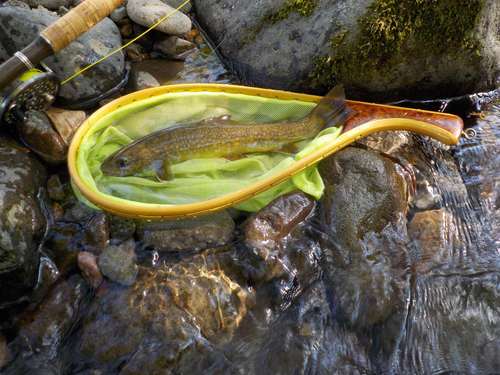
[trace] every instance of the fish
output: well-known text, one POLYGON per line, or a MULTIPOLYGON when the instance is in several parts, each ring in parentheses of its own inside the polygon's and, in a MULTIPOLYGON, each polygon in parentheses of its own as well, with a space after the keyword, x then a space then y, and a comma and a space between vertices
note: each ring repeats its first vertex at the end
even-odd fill
POLYGON ((314 137, 322 130, 327 127, 339 127, 357 112, 345 105, 345 96, 343 86, 339 84, 320 100, 307 116, 297 121, 283 121, 272 123, 245 124, 236 122, 227 115, 208 118, 192 123, 175 125, 159 130, 122 147, 105 159, 100 167, 103 174, 122 177, 134 175, 148 170, 153 169, 160 181, 170 181, 174 177, 171 170, 171 165, 195 158, 207 158, 269 151, 286 152, 296 142, 314 137))

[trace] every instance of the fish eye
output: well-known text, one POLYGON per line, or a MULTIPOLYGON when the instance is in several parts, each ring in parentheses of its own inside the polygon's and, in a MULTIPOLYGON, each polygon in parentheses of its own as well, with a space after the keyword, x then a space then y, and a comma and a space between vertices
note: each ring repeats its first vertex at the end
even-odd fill
POLYGON ((124 157, 119 157, 121 158, 117 159, 116 163, 118 167, 122 168, 128 165, 129 160, 128 159, 124 157))

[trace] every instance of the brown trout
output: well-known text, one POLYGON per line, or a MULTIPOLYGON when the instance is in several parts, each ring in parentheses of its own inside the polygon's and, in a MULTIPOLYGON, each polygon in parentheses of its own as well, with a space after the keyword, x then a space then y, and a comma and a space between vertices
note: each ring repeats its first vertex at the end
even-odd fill
POLYGON ((340 85, 332 89, 312 110, 307 116, 300 120, 292 122, 283 121, 274 123, 244 124, 237 123, 228 116, 222 116, 209 118, 193 123, 172 126, 155 132, 126 145, 109 156, 101 165, 101 169, 104 174, 116 176, 128 176, 151 169, 155 171, 160 180, 168 181, 172 179, 171 164, 179 163, 193 158, 205 158, 256 152, 277 151, 286 149, 287 145, 316 136, 324 127, 340 126, 356 112, 345 106, 344 88, 340 85))

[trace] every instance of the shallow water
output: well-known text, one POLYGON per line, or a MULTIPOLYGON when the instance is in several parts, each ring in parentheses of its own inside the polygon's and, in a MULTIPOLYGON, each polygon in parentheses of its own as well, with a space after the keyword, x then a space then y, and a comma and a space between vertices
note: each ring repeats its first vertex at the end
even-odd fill
MULTIPOLYGON (((129 288, 110 282, 92 291, 77 271, 67 272, 45 295, 43 302, 19 306, 2 314, 0 341, 0 368, 4 374, 137 374, 141 373, 274 374, 361 374, 372 373, 403 374, 473 374, 500 373, 500 139, 500 104, 498 100, 484 105, 479 115, 470 115, 465 124, 479 133, 474 140, 461 139, 459 145, 449 148, 424 137, 403 132, 394 132, 371 136, 361 142, 365 147, 385 153, 400 163, 408 181, 416 187, 410 194, 408 213, 395 225, 386 227, 380 234, 368 233, 355 249, 344 249, 323 225, 316 210, 297 228, 267 262, 243 242, 243 230, 238 226, 235 240, 230 245, 200 252, 164 255, 144 248, 137 242, 139 273, 136 283, 129 288)), ((208 80, 226 84, 226 72, 222 65, 213 65, 208 80)), ((44 257, 42 277, 56 279, 59 274, 52 262, 44 257)), ((198 75, 205 61, 201 59, 191 65, 198 75)), ((191 73, 185 71, 175 79, 186 83, 191 73)), ((411 103, 415 107, 428 107, 428 103, 411 103)), ((202 49, 199 54, 211 55, 202 49)))

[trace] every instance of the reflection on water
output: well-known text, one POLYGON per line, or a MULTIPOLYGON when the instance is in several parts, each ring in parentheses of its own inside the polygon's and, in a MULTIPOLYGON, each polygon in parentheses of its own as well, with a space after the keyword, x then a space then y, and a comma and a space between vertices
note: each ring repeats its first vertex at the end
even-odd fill
POLYGON ((462 139, 456 147, 445 147, 427 138, 403 132, 373 135, 361 142, 367 147, 398 159, 417 188, 411 191, 407 215, 378 233, 370 233, 349 248, 325 228, 315 210, 281 242, 266 242, 266 258, 255 243, 251 247, 244 239, 244 227, 237 228, 238 239, 227 246, 196 253, 158 255, 151 251, 138 251, 140 269, 135 285, 129 288, 110 282, 94 292, 77 272, 59 281, 41 304, 17 315, 10 313, 0 327, 0 366, 4 374, 42 373, 47 374, 193 374, 197 373, 218 374, 485 374, 500 373, 500 102, 488 104, 480 115, 469 118, 466 125, 477 130, 478 136, 472 140, 462 139))

